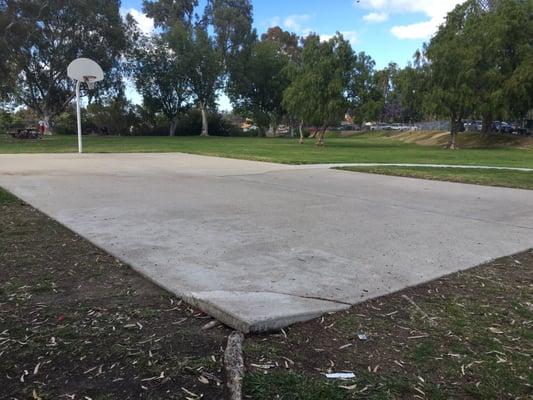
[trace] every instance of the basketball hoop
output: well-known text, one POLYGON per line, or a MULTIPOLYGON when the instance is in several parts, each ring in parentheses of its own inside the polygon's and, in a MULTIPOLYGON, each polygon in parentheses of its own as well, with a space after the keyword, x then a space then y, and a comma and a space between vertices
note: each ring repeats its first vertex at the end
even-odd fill
POLYGON ((96 77, 94 76, 84 76, 84 81, 87 86, 87 87, 89 90, 93 90, 95 87, 96 77))
POLYGON ((78 144, 78 149, 79 153, 82 153, 82 137, 81 120, 80 97, 80 85, 82 82, 86 84, 89 90, 94 89, 95 83, 104 79, 104 74, 100 66, 92 60, 87 58, 78 58, 70 63, 67 69, 67 73, 70 78, 76 81, 76 92, 77 114, 78 144))

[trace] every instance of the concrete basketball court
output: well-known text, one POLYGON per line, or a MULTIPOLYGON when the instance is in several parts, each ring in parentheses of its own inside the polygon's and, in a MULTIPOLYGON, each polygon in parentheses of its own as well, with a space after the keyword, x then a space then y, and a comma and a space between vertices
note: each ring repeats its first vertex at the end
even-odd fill
POLYGON ((0 185, 120 259, 150 279, 225 323, 244 332, 270 330, 316 317, 325 312, 343 310, 356 303, 480 264, 486 261, 533 247, 533 191, 488 187, 347 172, 309 166, 293 166, 172 153, 168 154, 90 154, 0 155, 0 185))

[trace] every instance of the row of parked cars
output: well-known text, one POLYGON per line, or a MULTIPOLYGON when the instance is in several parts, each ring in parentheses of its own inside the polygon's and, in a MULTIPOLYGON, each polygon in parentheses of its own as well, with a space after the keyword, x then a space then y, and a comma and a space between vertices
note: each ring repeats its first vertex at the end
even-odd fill
MULTIPOLYGON (((494 121, 492 124, 492 131, 505 134, 528 135, 528 130, 522 127, 516 123, 511 123, 503 121, 494 121)), ((468 120, 464 122, 464 130, 472 132, 478 132, 482 130, 482 121, 468 120)))
POLYGON ((389 130, 396 131, 400 131, 417 130, 417 127, 413 125, 402 124, 400 123, 389 124, 377 123, 379 124, 374 124, 370 125, 370 130, 379 131, 385 131, 389 130))

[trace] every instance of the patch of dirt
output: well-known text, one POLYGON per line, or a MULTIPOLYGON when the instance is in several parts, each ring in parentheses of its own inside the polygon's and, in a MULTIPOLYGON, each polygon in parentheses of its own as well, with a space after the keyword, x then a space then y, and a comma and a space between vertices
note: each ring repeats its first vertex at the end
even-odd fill
POLYGON ((157 398, 174 399, 219 398, 222 392, 221 356, 229 329, 220 327, 201 333, 201 327, 211 319, 142 278, 120 262, 34 209, 17 201, 0 202, 0 398, 7 399, 122 399, 157 398))

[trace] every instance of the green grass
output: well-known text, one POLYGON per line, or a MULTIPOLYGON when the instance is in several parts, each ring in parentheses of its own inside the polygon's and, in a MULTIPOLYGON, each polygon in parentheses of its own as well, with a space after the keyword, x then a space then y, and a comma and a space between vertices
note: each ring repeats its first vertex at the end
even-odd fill
MULTIPOLYGON (((102 153, 121 152, 179 152, 245 159, 296 164, 325 163, 373 162, 382 163, 427 163, 525 167, 533 167, 533 149, 529 148, 495 147, 471 148, 452 151, 436 146, 425 146, 409 143, 405 143, 383 134, 371 133, 345 138, 329 137, 324 148, 316 147, 311 139, 301 146, 296 139, 277 138, 171 137, 102 137, 90 136, 84 137, 84 148, 86 152, 102 153)), ((24 141, 13 139, 5 135, 0 135, 0 153, 60 153, 77 151, 76 136, 51 136, 39 141, 24 141)))
POLYGON ((280 372, 269 374, 254 373, 245 375, 245 392, 252 396, 255 400, 269 400, 273 399, 296 400, 316 400, 320 399, 337 400, 348 399, 347 393, 344 389, 340 388, 333 384, 320 380, 315 379, 302 375, 290 372, 280 372))
POLYGON ((6 191, 1 188, 0 189, 0 206, 3 205, 15 202, 16 200, 16 198, 12 195, 6 191))
POLYGON ((474 184, 518 188, 533 190, 533 172, 498 170, 455 168, 414 167, 375 166, 377 167, 348 167, 339 169, 351 171, 387 175, 446 181, 474 184))

